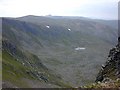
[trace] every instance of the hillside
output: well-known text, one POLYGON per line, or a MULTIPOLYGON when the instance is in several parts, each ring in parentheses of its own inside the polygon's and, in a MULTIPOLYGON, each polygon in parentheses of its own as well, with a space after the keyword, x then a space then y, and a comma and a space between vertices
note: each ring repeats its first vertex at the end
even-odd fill
POLYGON ((24 51, 20 51, 18 47, 14 45, 6 39, 5 39, 3 40, 2 41, 2 69, 3 67, 2 74, 3 84, 3 88, 10 87, 24 87, 22 88, 27 87, 32 87, 30 88, 37 87, 35 88, 40 87, 70 87, 70 86, 66 84, 62 81, 62 77, 61 79, 60 76, 54 73, 50 70, 44 65, 42 63, 40 59, 35 55, 23 50, 24 51), (34 85, 34 83, 32 86, 30 82, 34 82, 39 83, 37 84, 39 85, 34 85), (41 84, 44 86, 39 86, 40 83, 41 84))
POLYGON ((73 31, 79 31, 83 33, 88 33, 86 34, 94 35, 101 38, 101 39, 105 40, 109 40, 109 42, 114 43, 112 42, 116 43, 117 42, 112 39, 115 39, 116 41, 117 29, 117 20, 102 20, 92 19, 81 17, 72 17, 56 16, 38 16, 28 15, 30 16, 26 16, 18 18, 17 19, 17 20, 29 22, 39 25, 44 27, 45 25, 56 26, 62 27, 66 29, 70 29, 69 28, 73 31))
MULTIPOLYGON (((11 84, 15 84, 11 81, 15 79, 13 79, 9 80, 10 77, 6 76, 7 72, 10 75, 14 73, 16 74, 20 74, 19 76, 22 74, 24 75, 18 78, 16 76, 16 80, 23 78, 30 77, 27 79, 32 79, 31 83, 32 81, 33 83, 33 78, 38 79, 38 83, 39 82, 39 78, 41 75, 34 71, 41 69, 39 70, 46 73, 42 76, 42 78, 46 77, 45 79, 40 86, 44 83, 46 87, 50 87, 49 84, 49 83, 53 85, 51 87, 76 87, 94 82, 98 72, 101 66, 106 60, 106 56, 108 55, 109 49, 113 47, 116 44, 117 40, 116 41, 117 35, 117 29, 109 26, 105 24, 94 21, 87 18, 79 18, 81 19, 70 17, 56 17, 28 16, 24 16, 26 17, 16 18, 2 18, 2 37, 3 37, 2 41, 9 44, 14 47, 15 51, 18 53, 12 54, 14 50, 11 53, 11 47, 6 47, 6 44, 2 43, 3 51, 3 65, 6 69, 2 68, 5 73, 3 73, 3 81, 13 83, 11 84), (23 67, 23 71, 20 72, 22 73, 18 73, 12 69, 12 73, 10 72, 9 68, 6 67, 6 63, 8 64, 7 66, 12 68, 15 67, 19 69, 23 67), (31 75, 26 74, 26 71, 33 70, 32 73, 34 72, 35 76, 31 77, 31 75), (13 61, 14 65, 10 65, 11 61, 13 61), (27 66, 28 67, 24 67, 23 63, 27 66), (31 63, 33 67, 32 68, 30 64, 27 63, 31 63), (18 68, 16 65, 17 63, 19 66, 18 68), (19 61, 16 59, 20 59, 19 61)), ((21 83, 18 83, 18 87, 20 84, 21 83)), ((24 86, 20 86, 21 87, 26 87, 24 86)), ((21 82, 22 84, 22 79, 21 82)))

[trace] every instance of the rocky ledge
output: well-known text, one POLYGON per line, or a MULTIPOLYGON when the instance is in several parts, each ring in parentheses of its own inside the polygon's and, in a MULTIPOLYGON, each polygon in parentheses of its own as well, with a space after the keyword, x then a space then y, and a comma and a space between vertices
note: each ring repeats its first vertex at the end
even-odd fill
MULTIPOLYGON (((119 82, 120 81, 120 36, 118 39, 118 45, 117 43, 116 47, 112 48, 109 53, 107 60, 108 61, 104 64, 106 65, 102 65, 101 69, 98 74, 96 78, 96 82, 99 83, 108 83, 119 82)), ((120 84, 118 83, 119 85, 116 86, 120 86, 120 84)))

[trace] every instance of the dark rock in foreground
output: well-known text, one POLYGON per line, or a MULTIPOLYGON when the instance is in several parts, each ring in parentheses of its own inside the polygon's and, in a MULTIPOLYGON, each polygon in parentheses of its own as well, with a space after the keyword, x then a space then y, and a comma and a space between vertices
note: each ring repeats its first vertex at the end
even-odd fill
POLYGON ((104 66, 103 65, 96 79, 96 82, 101 81, 99 82, 104 82, 112 80, 118 80, 120 77, 120 36, 118 40, 118 45, 116 45, 116 47, 110 50, 109 54, 107 59, 108 59, 104 66))

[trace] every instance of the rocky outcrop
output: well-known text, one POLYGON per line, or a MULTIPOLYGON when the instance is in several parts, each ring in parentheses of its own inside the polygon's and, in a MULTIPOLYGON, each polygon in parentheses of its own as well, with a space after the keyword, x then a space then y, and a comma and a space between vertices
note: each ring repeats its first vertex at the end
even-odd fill
POLYGON ((120 36, 118 40, 118 45, 115 46, 117 47, 112 48, 109 53, 107 60, 107 61, 104 66, 103 64, 99 73, 98 74, 98 75, 96 79, 96 82, 107 82, 112 80, 116 80, 120 79, 120 36))

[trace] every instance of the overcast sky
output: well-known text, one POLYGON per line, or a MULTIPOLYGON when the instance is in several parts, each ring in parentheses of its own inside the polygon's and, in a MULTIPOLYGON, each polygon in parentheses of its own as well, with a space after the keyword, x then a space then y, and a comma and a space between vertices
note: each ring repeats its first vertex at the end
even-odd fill
POLYGON ((28 15, 37 15, 39 16, 44 15, 48 15, 50 14, 56 16, 81 16, 94 18, 103 19, 117 19, 118 3, 119 0, 0 0, 0 17, 18 17, 28 15))

